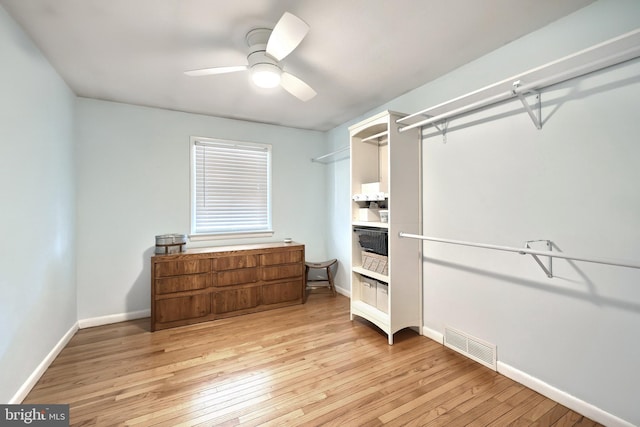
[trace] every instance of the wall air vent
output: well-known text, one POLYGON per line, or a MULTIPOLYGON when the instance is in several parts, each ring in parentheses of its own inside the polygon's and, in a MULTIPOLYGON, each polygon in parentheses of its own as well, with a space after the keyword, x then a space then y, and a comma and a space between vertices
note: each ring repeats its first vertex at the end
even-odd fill
POLYGON ((496 346, 488 343, 465 333, 447 326, 444 335, 444 345, 482 364, 494 370, 497 370, 496 357, 496 346))

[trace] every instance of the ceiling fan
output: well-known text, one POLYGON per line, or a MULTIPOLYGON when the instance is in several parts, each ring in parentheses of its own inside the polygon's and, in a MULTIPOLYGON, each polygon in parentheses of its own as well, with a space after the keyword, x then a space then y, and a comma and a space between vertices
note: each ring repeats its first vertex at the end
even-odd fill
POLYGON ((248 65, 226 66, 193 70, 184 72, 189 76, 202 76, 229 73, 248 70, 251 74, 251 79, 258 87, 267 88, 273 88, 279 85, 294 96, 303 101, 307 101, 313 98, 317 93, 309 85, 297 77, 283 70, 283 66, 279 63, 296 48, 308 33, 310 27, 302 20, 289 12, 285 12, 273 29, 258 28, 250 31, 246 36, 246 41, 249 47, 249 52, 247 56, 248 65))

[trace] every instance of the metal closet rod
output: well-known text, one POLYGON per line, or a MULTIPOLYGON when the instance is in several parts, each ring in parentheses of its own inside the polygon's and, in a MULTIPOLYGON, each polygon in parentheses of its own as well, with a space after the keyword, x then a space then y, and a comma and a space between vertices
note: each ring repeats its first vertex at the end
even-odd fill
POLYGON ((331 152, 321 156, 314 158, 311 159, 312 162, 318 162, 323 159, 330 157, 334 155, 350 149, 350 147, 348 146, 342 148, 331 152))
POLYGON ((430 241, 467 246, 518 253, 523 255, 525 254, 545 256, 556 258, 562 258, 572 260, 610 265, 624 267, 640 269, 640 264, 623 261, 600 258, 591 258, 568 255, 560 252, 545 251, 530 249, 479 243, 439 238, 400 232, 398 237, 405 238, 409 238, 430 241))
POLYGON ((415 128, 431 124, 469 112, 500 103, 529 92, 540 90, 546 87, 556 84, 636 58, 640 56, 640 43, 633 42, 640 34, 640 28, 625 34, 536 68, 469 93, 397 120, 396 123, 401 124, 419 116, 428 116, 428 118, 409 125, 401 126, 398 130, 402 132, 415 128), (526 82, 527 75, 581 56, 585 56, 595 51, 626 42, 632 40, 632 46, 585 64, 579 65, 533 82, 526 82), (508 90, 438 115, 432 116, 427 113, 489 90, 509 83, 514 86, 508 90), (521 81, 523 84, 515 85, 521 81))

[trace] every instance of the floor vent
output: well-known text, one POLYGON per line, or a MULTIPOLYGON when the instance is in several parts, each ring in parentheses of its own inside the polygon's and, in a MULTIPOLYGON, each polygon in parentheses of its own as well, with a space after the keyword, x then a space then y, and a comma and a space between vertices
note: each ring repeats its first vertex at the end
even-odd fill
POLYGON ((444 345, 492 369, 497 371, 496 358, 496 346, 483 341, 455 329, 449 327, 445 327, 444 340, 444 345))

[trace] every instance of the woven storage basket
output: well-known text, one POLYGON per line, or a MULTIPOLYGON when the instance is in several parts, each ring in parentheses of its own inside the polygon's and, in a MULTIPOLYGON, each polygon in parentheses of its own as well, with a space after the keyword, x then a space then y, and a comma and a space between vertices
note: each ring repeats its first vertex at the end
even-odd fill
POLYGON ((388 275, 388 257, 370 252, 362 251, 362 266, 364 269, 372 271, 384 275, 388 275))

